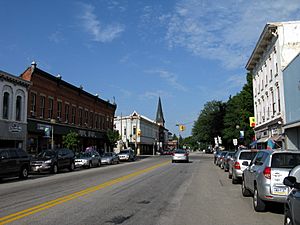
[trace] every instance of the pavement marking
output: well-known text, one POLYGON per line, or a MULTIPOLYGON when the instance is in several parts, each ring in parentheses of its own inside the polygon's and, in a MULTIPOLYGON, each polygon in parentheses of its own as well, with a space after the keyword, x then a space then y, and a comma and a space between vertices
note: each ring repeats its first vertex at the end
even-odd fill
POLYGON ((17 220, 36 213, 50 208, 63 203, 80 197, 97 191, 113 185, 127 180, 138 176, 142 174, 146 173, 170 163, 171 162, 167 161, 147 168, 115 179, 106 182, 89 188, 87 188, 81 191, 77 192, 49 201, 30 208, 11 214, 0 218, 0 225, 3 225, 17 220))

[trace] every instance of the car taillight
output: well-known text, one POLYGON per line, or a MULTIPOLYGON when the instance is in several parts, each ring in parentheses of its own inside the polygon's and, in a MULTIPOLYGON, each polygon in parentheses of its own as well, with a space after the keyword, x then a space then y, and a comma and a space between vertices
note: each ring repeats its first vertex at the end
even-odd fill
POLYGON ((239 162, 235 162, 234 164, 234 168, 237 169, 241 169, 240 164, 239 162))
POLYGON ((271 167, 266 167, 263 172, 263 173, 265 177, 265 178, 270 179, 271 179, 271 167))

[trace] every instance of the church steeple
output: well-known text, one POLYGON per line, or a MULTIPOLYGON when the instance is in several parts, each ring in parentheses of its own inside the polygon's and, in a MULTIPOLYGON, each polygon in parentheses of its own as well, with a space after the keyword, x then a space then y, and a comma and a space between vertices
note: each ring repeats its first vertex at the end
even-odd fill
POLYGON ((159 125, 164 126, 165 121, 164 118, 161 104, 161 100, 159 96, 159 98, 157 112, 156 117, 156 121, 159 125))

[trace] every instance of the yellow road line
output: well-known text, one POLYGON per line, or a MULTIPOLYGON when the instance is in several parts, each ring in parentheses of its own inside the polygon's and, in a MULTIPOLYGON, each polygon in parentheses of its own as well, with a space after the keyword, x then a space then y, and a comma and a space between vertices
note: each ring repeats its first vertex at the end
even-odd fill
POLYGON ((0 218, 0 225, 3 225, 14 221, 25 217, 36 213, 47 209, 63 203, 80 197, 99 190, 113 185, 129 179, 137 176, 151 171, 165 165, 170 163, 168 162, 164 162, 136 172, 114 179, 98 185, 88 188, 84 189, 84 190, 67 195, 47 202, 38 205, 18 212, 0 218))

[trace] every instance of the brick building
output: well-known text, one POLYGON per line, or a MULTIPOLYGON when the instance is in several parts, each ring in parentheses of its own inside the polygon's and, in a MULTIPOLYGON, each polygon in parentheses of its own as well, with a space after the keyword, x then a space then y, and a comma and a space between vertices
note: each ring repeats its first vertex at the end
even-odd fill
POLYGON ((81 150, 91 146, 95 146, 99 149, 107 151, 109 142, 107 136, 107 131, 113 128, 113 120, 116 108, 116 105, 100 99, 97 95, 93 95, 87 92, 81 87, 76 87, 69 83, 63 80, 61 76, 54 76, 38 68, 34 61, 30 67, 25 70, 23 74, 20 75, 24 80, 31 81, 32 85, 28 92, 28 107, 27 111, 28 119, 28 127, 27 148, 29 152, 36 153, 43 149, 50 148, 52 144, 57 147, 62 146, 62 137, 72 131, 78 133, 80 141, 79 147, 81 150))

